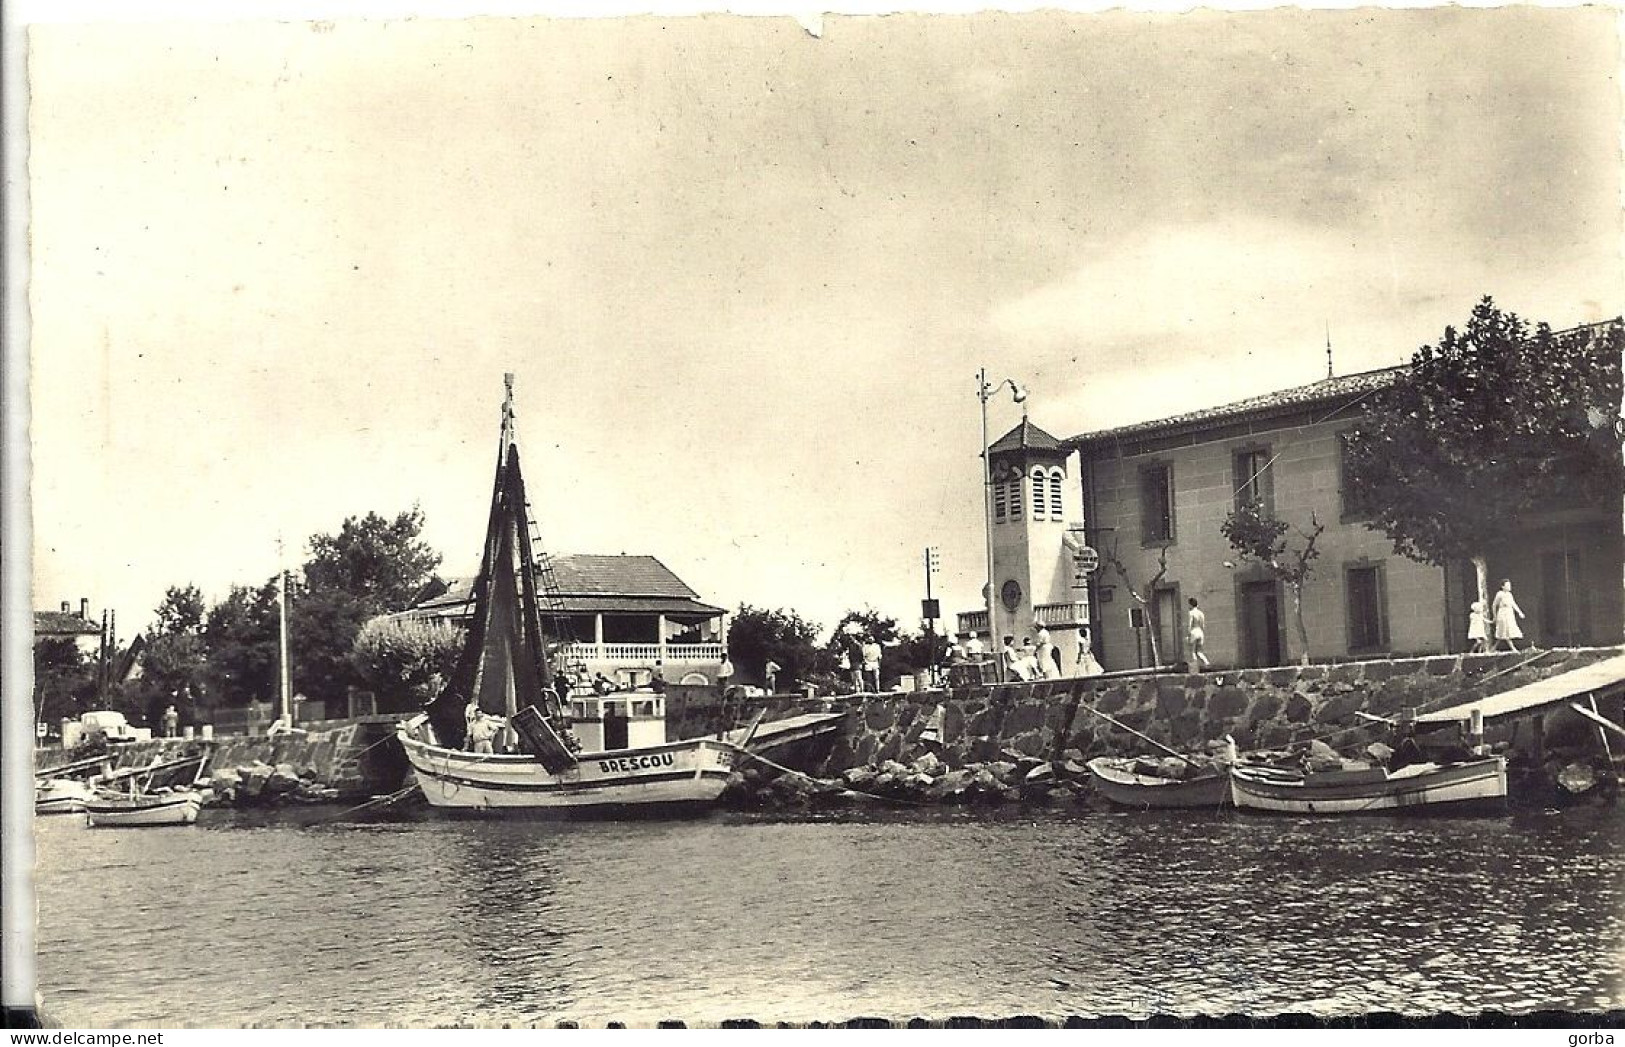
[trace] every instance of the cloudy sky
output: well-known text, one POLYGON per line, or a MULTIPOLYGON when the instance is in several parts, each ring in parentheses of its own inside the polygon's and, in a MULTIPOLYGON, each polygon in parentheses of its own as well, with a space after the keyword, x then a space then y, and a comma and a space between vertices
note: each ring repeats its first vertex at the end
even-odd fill
MULTIPOLYGON (((923 546, 942 547, 946 609, 977 608, 982 575, 977 367, 1029 385, 1033 421, 1061 437, 1307 382, 1323 375, 1328 326, 1342 373, 1400 362, 1483 296, 1560 327, 1621 312, 1618 52, 1613 15, 1599 9, 828 17, 818 38, 785 18, 36 24, 29 39, 35 606, 81 596, 117 610, 125 637, 147 622, 166 585, 196 582, 212 597, 273 572, 279 533, 297 559, 305 538, 356 514, 421 506, 448 573, 472 571, 481 539, 504 371, 516 372, 521 438, 547 547, 559 551, 656 554, 712 602, 792 607, 827 626, 852 605, 917 618, 923 546)), ((1020 419, 1007 400, 993 405, 994 436, 1020 419)))

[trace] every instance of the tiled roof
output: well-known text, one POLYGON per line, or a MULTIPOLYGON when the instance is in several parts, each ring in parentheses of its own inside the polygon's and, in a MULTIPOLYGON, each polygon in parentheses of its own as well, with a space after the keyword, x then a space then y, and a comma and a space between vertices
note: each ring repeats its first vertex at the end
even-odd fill
MULTIPOLYGON (((640 611, 652 613, 718 614, 723 610, 700 602, 697 594, 655 557, 640 555, 608 555, 576 554, 551 557, 559 593, 568 611, 640 611)), ((462 613, 462 607, 472 599, 472 579, 452 579, 448 592, 419 604, 412 611, 429 612, 447 609, 462 613)))
POLYGON ((1063 450, 1059 440, 1033 424, 1025 416, 1021 423, 992 444, 989 451, 993 453, 1023 449, 1051 450, 1059 452, 1063 450))
POLYGON ((34 611, 34 633, 37 637, 44 636, 100 635, 100 627, 77 614, 52 611, 34 611))
POLYGON ((553 557, 552 562, 560 593, 573 595, 592 594, 635 596, 657 596, 697 599, 698 595, 655 557, 643 555, 612 555, 574 554, 553 557))
MULTIPOLYGON (((664 614, 671 616, 713 617, 725 613, 723 609, 690 599, 665 597, 628 597, 592 595, 588 596, 561 596, 558 601, 561 612, 573 614, 615 613, 664 614)), ((472 590, 465 585, 435 601, 417 606, 394 617, 459 620, 472 612, 472 590)))
POLYGON ((1299 409, 1317 404, 1357 400, 1392 384, 1397 374, 1405 368, 1401 365, 1377 370, 1325 379, 1305 385, 1257 396, 1225 405, 1194 411, 1161 419, 1078 435, 1066 442, 1074 447, 1105 439, 1168 433, 1186 429, 1198 430, 1217 423, 1250 415, 1262 416, 1299 409))

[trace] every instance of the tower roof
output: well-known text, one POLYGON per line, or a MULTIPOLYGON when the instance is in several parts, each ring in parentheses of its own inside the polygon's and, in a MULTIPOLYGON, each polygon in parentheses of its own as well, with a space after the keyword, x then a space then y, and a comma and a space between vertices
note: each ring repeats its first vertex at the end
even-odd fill
POLYGON ((990 453, 996 453, 1023 450, 1035 450, 1052 452, 1063 456, 1067 453, 1058 439, 1031 423, 1027 418, 1023 417, 1022 421, 1014 428, 994 442, 989 449, 990 453))

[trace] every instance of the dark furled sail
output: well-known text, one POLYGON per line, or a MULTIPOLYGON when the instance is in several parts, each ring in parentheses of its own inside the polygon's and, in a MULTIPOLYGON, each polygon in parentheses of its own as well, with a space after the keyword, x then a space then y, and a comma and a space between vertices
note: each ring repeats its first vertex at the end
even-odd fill
POLYGON ((536 572, 523 479, 513 425, 512 379, 509 374, 495 482, 479 576, 474 583, 474 607, 459 660, 445 689, 427 708, 437 741, 448 747, 461 748, 466 740, 468 704, 475 701, 481 711, 512 718, 519 709, 534 704, 549 718, 560 714, 558 697, 549 689, 551 675, 536 588, 536 572))

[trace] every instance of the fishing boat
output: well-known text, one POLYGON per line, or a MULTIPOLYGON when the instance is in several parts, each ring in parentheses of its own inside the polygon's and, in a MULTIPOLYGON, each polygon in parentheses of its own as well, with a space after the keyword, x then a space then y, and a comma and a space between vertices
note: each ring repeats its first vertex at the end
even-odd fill
POLYGON ((1087 762, 1093 788, 1110 802, 1123 806, 1140 809, 1218 808, 1231 803, 1229 777, 1224 765, 1217 765, 1213 770, 1182 779, 1137 773, 1135 769, 1140 761, 1135 758, 1098 757, 1087 762))
POLYGON ((1342 815, 1372 813, 1425 813, 1504 808, 1507 794, 1507 771, 1504 757, 1492 756, 1448 763, 1415 763, 1391 771, 1381 767, 1349 768, 1319 772, 1242 764, 1231 769, 1230 782, 1233 803, 1240 810, 1311 815, 1342 815))
POLYGON ((520 463, 510 373, 506 381, 494 487, 480 571, 473 590, 474 607, 462 652, 448 683, 423 713, 402 722, 396 732, 425 798, 435 807, 478 812, 601 812, 631 809, 661 811, 710 806, 720 797, 742 746, 723 737, 667 741, 664 696, 652 691, 577 694, 549 656, 549 640, 562 652, 568 648, 551 565, 538 551, 520 463))
POLYGON ((203 802, 202 793, 194 786, 208 757, 205 753, 124 771, 98 780, 93 795, 83 803, 88 823, 91 827, 138 827, 191 825, 195 823, 203 802), (161 776, 172 777, 176 771, 192 769, 191 781, 179 786, 155 784, 161 776))
POLYGON ((102 771, 107 763, 107 757, 97 755, 66 764, 35 770, 35 814, 40 815, 83 812, 85 802, 93 794, 87 777, 102 771))
POLYGON ((90 787, 83 781, 67 778, 52 778, 35 782, 35 815, 45 815, 65 813, 79 813, 84 811, 86 801, 92 794, 90 787))

